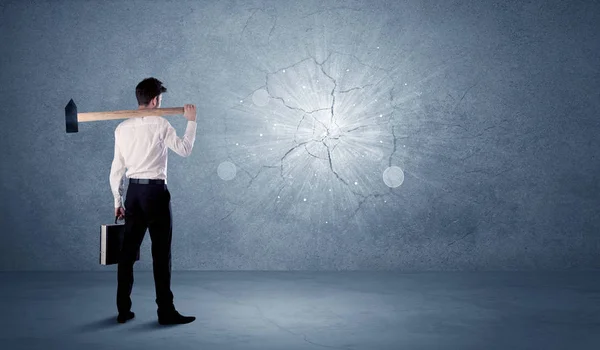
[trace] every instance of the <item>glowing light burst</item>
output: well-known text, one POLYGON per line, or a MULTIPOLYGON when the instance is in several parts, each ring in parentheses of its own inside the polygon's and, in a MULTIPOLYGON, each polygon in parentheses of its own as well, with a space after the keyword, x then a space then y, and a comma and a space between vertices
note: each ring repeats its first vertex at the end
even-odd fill
POLYGON ((245 180, 235 179, 248 182, 244 199, 254 202, 255 209, 272 213, 298 216, 320 224, 330 224, 354 215, 366 199, 387 194, 402 184, 404 177, 401 168, 392 163, 392 155, 396 150, 396 136, 392 124, 394 108, 390 97, 394 83, 383 70, 363 63, 352 55, 334 52, 320 62, 315 57, 308 57, 287 67, 265 74, 265 84, 239 100, 226 122, 239 131, 226 137, 231 162, 244 172, 245 180))

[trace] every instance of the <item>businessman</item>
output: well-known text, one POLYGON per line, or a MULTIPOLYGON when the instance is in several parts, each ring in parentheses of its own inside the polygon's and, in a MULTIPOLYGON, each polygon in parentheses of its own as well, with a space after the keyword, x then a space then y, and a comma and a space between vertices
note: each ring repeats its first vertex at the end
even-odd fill
POLYGON ((148 116, 128 119, 119 124, 115 130, 115 140, 114 157, 111 168, 110 185, 114 197, 115 217, 125 221, 124 239, 118 267, 117 307, 118 311, 117 322, 124 323, 136 316, 132 310, 131 293, 134 281, 133 268, 136 256, 147 230, 151 236, 153 266, 158 320, 159 324, 185 324, 195 321, 194 316, 183 316, 175 309, 171 287, 171 254, 172 228, 171 197, 167 185, 167 160, 168 148, 184 158, 190 155, 194 145, 196 130, 196 107, 188 103, 184 107, 184 116, 188 121, 183 138, 179 138, 171 124, 164 117, 152 115, 152 109, 161 107, 162 96, 167 90, 158 79, 151 77, 143 80, 136 86, 136 96, 139 109, 148 110, 148 116), (122 200, 124 184, 124 174, 129 180, 124 206, 122 200))

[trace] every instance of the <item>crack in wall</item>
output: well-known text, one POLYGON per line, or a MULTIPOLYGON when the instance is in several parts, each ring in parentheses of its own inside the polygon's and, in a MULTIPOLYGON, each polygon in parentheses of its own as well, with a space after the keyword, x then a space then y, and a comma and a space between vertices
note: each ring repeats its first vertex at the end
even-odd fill
MULTIPOLYGON (((333 84, 330 94, 331 100, 331 108, 321 108, 309 112, 312 113, 328 109, 330 110, 330 125, 335 125, 340 128, 335 119, 336 91, 338 84, 337 80, 325 70, 324 64, 330 59, 333 53, 349 56, 353 58, 362 65, 367 67, 385 72, 386 76, 391 79, 389 70, 373 66, 366 64, 354 55, 341 53, 336 51, 332 51, 328 55, 321 63, 314 57, 306 58, 292 65, 278 71, 293 68, 311 58, 314 63, 319 67, 321 71, 333 84)), ((330 171, 334 174, 336 178, 346 186, 350 192, 357 196, 362 197, 358 207, 354 212, 353 216, 356 214, 365 201, 369 198, 382 196, 383 194, 376 193, 365 197, 365 196, 355 191, 350 187, 348 182, 334 169, 332 157, 331 153, 338 144, 331 147, 322 139, 318 140, 313 140, 302 143, 307 153, 310 156, 320 159, 324 159, 313 154, 307 149, 306 145, 311 142, 316 141, 320 141, 327 151, 327 159, 330 171)), ((348 93, 352 91, 364 89, 370 86, 376 85, 385 78, 381 78, 375 85, 371 83, 337 92, 338 93, 348 93)), ((397 138, 394 131, 394 127, 392 125, 392 133, 394 148, 389 158, 389 163, 391 167, 392 158, 397 150, 397 138)), ((272 98, 282 101, 287 108, 297 110, 298 109, 287 105, 281 97, 273 96, 269 89, 268 92, 272 98)), ((289 153, 298 148, 297 146, 287 151, 281 159, 281 168, 283 172, 283 162, 285 158, 289 153)), ((341 132, 347 133, 368 127, 368 125, 363 125, 341 132)), ((313 117, 314 120, 322 124, 326 129, 329 134, 330 128, 325 125, 313 117)), ((296 132, 297 133, 305 117, 303 116, 297 127, 296 132)), ((343 136, 343 134, 338 137, 332 138, 338 140, 343 136)), ((266 85, 268 86, 268 75, 266 85)), ((313 136, 314 134, 314 124, 313 126, 313 136)), ((296 134, 294 138, 296 141, 296 134)), ((299 109, 305 112, 303 109, 299 109)))
POLYGON ((278 18, 276 14, 274 15, 268 12, 263 8, 250 8, 251 13, 249 17, 247 19, 240 33, 240 38, 243 36, 247 29, 249 25, 251 20, 255 17, 256 13, 260 11, 261 12, 267 15, 271 18, 273 22, 269 31, 268 36, 268 42, 270 42, 273 33, 277 24, 278 18))
MULTIPOLYGON (((293 133, 293 145, 287 149, 279 159, 277 164, 264 165, 253 177, 248 171, 244 170, 250 178, 247 188, 249 188, 265 169, 279 168, 279 177, 285 183, 287 178, 292 178, 290 174, 286 176, 285 169, 286 161, 297 151, 301 150, 308 157, 326 161, 328 171, 351 193, 359 199, 358 204, 351 216, 356 215, 367 200, 389 195, 396 195, 391 187, 382 193, 378 191, 367 195, 362 194, 353 188, 348 180, 336 169, 334 152, 340 144, 341 140, 351 133, 361 131, 375 125, 384 125, 378 122, 374 122, 361 125, 348 128, 340 127, 337 120, 338 102, 337 96, 354 92, 376 86, 387 78, 392 82, 391 70, 366 64, 355 55, 342 53, 337 51, 330 51, 327 56, 321 62, 315 57, 311 55, 285 67, 271 71, 261 70, 265 75, 265 83, 244 98, 248 98, 254 93, 261 89, 265 90, 268 98, 278 102, 282 107, 291 111, 302 113, 293 133), (317 71, 324 75, 333 86, 327 94, 330 98, 328 107, 318 106, 312 109, 297 102, 291 102, 283 96, 273 90, 273 76, 294 69, 305 63, 314 64, 317 71), (384 73, 374 82, 369 82, 339 90, 339 82, 335 77, 325 66, 334 54, 349 57, 362 66, 384 73), (311 125, 312 135, 307 140, 306 136, 300 136, 304 124, 311 125), (329 124, 324 120, 316 117, 318 113, 326 111, 329 115, 329 124), (316 149, 310 145, 318 146, 316 149)), ((391 167, 393 158, 398 150, 397 143, 399 139, 392 121, 396 109, 393 82, 389 88, 389 96, 392 113, 386 113, 387 120, 385 123, 393 141, 393 148, 389 155, 387 163, 391 167)), ((246 107, 237 105, 234 109, 247 111, 246 107)), ((278 196, 285 187, 285 185, 278 191, 278 196)), ((371 80, 376 75, 370 75, 371 80)), ((308 79, 314 79, 313 75, 308 79)))

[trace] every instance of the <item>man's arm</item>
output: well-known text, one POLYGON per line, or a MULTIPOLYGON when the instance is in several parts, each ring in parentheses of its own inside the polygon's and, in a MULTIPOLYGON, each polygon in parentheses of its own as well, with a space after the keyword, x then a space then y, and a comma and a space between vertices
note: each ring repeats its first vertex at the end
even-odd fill
POLYGON ((118 132, 118 127, 115 131, 114 156, 112 163, 110 175, 110 184, 112 193, 114 198, 114 202, 115 208, 123 207, 122 198, 124 188, 123 179, 126 169, 122 155, 118 146, 117 138, 118 132))
POLYGON ((167 147, 171 149, 179 155, 183 157, 187 157, 191 154, 195 140, 197 124, 195 121, 188 121, 185 132, 183 138, 179 138, 176 134, 176 130, 174 128, 169 122, 165 120, 164 129, 164 142, 167 147))

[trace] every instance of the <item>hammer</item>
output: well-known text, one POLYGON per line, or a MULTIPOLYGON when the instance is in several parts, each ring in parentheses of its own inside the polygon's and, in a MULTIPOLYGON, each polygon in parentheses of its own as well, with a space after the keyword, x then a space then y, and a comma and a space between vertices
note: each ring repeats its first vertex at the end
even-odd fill
POLYGON ((96 112, 78 113, 76 104, 74 102, 72 98, 65 108, 66 130, 67 133, 74 133, 78 132, 78 122, 84 122, 120 119, 149 116, 179 115, 184 114, 184 107, 164 108, 158 108, 138 110, 122 110, 118 111, 96 112))

